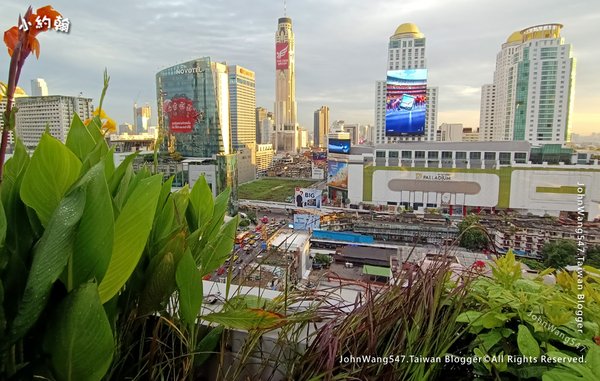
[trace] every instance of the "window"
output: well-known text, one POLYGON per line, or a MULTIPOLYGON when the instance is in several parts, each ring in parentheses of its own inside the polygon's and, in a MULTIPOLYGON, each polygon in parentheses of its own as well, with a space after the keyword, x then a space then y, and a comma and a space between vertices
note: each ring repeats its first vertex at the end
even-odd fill
POLYGON ((436 151, 429 151, 428 154, 428 158, 431 159, 438 159, 438 152, 436 151))
POLYGON ((480 160, 481 158, 481 152, 470 152, 469 155, 470 160, 480 160))
POLYGON ((376 157, 379 158, 385 158, 386 154, 386 152, 384 151, 376 151, 376 157))
POLYGON ((442 154, 442 159, 452 159, 452 152, 450 151, 443 151, 442 154))
POLYGON ((398 151, 389 151, 389 158, 398 158, 398 151))
POLYGON ((509 152, 500 152, 499 158, 500 164, 510 164, 511 160, 511 153, 509 152))
POLYGON ((459 160, 465 160, 466 158, 466 152, 456 152, 456 159, 459 160))
POLYGON ((412 159, 412 151, 402 151, 402 159, 412 159))
POLYGON ((494 152, 485 152, 484 155, 484 160, 489 161, 495 161, 496 159, 496 153, 494 152))
POLYGON ((421 159, 425 158, 425 151, 415 151, 415 158, 417 159, 421 159))

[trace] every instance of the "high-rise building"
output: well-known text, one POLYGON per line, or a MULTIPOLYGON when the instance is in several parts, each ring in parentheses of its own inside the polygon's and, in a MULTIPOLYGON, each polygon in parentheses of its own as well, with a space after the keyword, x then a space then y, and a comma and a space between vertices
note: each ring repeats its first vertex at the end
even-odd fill
MULTIPOLYGON (((376 144, 389 143, 401 141, 417 141, 424 140, 431 141, 436 140, 438 88, 427 86, 426 91, 425 125, 423 134, 409 134, 405 136, 386 136, 386 121, 387 87, 386 81, 376 81, 375 115, 375 128, 373 132, 373 140, 376 144)), ((426 69, 426 38, 416 25, 411 23, 405 23, 400 25, 389 39, 387 61, 387 70, 426 69)))
POLYGON ((255 120, 256 136, 256 140, 258 144, 262 144, 263 142, 262 124, 263 122, 267 117, 268 110, 262 107, 257 107, 255 110, 255 120))
POLYGON ((255 79, 255 73, 252 71, 237 65, 228 65, 229 87, 230 111, 230 117, 232 140, 232 144, 234 149, 256 144, 256 102, 255 79))
POLYGON ((134 119, 133 134, 141 134, 148 131, 149 124, 151 116, 151 107, 147 104, 143 106, 137 106, 137 104, 134 104, 134 119))
POLYGON ((322 106, 314 112, 314 132, 313 130, 314 138, 314 147, 327 147, 327 137, 329 125, 329 108, 326 106, 322 106))
POLYGON ((573 105, 573 95, 575 80, 575 59, 572 54, 572 48, 561 36, 562 24, 547 24, 534 26, 512 33, 504 44, 497 56, 493 85, 484 85, 482 92, 482 103, 480 121, 482 140, 525 140, 535 144, 563 144, 569 140, 570 121, 573 105), (493 90, 492 106, 483 104, 483 98, 493 90), (486 113, 492 110, 492 123, 486 123, 486 113))
POLYGON ((133 126, 129 123, 123 123, 118 126, 118 134, 134 134, 133 131, 133 126))
POLYGON ((299 148, 298 135, 297 110, 295 95, 295 41, 294 34, 292 30, 292 19, 287 17, 283 17, 278 19, 278 27, 275 36, 275 46, 276 60, 275 64, 276 80, 276 89, 274 114, 275 118, 275 134, 273 135, 274 149, 280 151, 294 152, 299 148))
POLYGON ((228 155, 232 152, 229 119, 229 92, 227 66, 223 64, 214 62, 208 57, 204 57, 173 66, 162 70, 156 74, 158 114, 158 120, 160 128, 169 134, 169 146, 185 156, 207 158, 222 154, 228 155))
POLYGON ((41 78, 37 78, 32 80, 31 81, 31 96, 47 96, 48 94, 48 89, 47 84, 45 80, 41 78))
POLYGON ((28 148, 33 149, 36 147, 44 131, 48 128, 51 135, 65 143, 74 112, 83 120, 91 118, 93 110, 92 102, 91 98, 52 95, 54 96, 48 96, 28 97, 16 98, 15 105, 19 110, 16 114, 16 134, 28 148))
POLYGON ((482 86, 480 109, 480 141, 486 141, 501 140, 500 137, 494 137, 494 115, 496 103, 496 89, 494 84, 487 84, 482 86))

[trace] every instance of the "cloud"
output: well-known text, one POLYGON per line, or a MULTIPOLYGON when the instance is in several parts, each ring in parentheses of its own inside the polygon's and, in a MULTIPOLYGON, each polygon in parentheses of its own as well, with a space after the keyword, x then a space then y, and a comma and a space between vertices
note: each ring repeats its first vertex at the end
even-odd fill
MULTIPOLYGON (((595 98, 600 84, 596 73, 600 58, 595 31, 600 20, 600 7, 595 0, 568 2, 557 0, 458 1, 390 0, 355 1, 343 0, 288 1, 286 14, 292 18, 296 42, 297 96, 300 123, 311 131, 314 110, 324 104, 331 107, 331 119, 342 119, 349 123, 373 123, 375 82, 385 77, 388 40, 398 25, 407 22, 416 23, 427 38, 427 58, 430 84, 440 87, 438 122, 462 122, 471 127, 478 118, 480 86, 492 81, 496 56, 502 44, 512 32, 529 26, 551 22, 564 23, 563 35, 566 41, 573 44, 577 61, 577 76, 575 118, 579 112, 586 121, 595 115, 595 105, 584 100, 595 98)), ((42 47, 41 60, 29 59, 23 72, 21 84, 28 91, 30 78, 45 77, 52 93, 79 94, 96 98, 100 93, 102 72, 107 66, 112 77, 106 105, 119 122, 132 122, 132 102, 156 104, 155 74, 162 68, 199 57, 209 56, 215 60, 244 66, 256 72, 257 105, 272 109, 274 101, 274 37, 278 18, 284 15, 282 3, 264 0, 248 1, 239 0, 202 2, 190 0, 148 0, 91 2, 58 0, 53 5, 72 21, 72 30, 68 36, 50 32, 40 37, 42 47)), ((4 0, 0 25, 7 29, 25 9, 19 0, 4 0)), ((0 77, 7 78, 8 56, 0 53, 0 77)), ((46 5, 46 1, 34 1, 34 7, 46 5)))

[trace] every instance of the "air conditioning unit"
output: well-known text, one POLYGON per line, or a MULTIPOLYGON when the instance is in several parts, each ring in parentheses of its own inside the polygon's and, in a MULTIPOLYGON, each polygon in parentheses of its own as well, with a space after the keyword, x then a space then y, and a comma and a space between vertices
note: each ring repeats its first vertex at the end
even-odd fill
POLYGON ((353 268, 353 263, 347 262, 345 264, 346 269, 347 268, 353 268))

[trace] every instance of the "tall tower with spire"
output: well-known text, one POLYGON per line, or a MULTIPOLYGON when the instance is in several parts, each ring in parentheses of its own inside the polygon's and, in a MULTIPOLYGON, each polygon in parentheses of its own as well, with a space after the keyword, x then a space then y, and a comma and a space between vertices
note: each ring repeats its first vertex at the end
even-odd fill
POLYGON ((292 29, 292 20, 288 17, 283 17, 278 19, 278 26, 275 38, 275 53, 276 89, 274 113, 275 119, 275 132, 273 135, 273 140, 274 148, 279 151, 290 152, 295 152, 299 148, 298 135, 297 110, 295 95, 295 38, 292 29))

